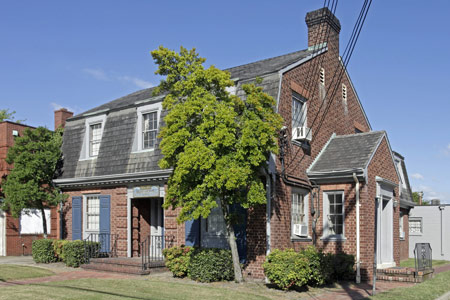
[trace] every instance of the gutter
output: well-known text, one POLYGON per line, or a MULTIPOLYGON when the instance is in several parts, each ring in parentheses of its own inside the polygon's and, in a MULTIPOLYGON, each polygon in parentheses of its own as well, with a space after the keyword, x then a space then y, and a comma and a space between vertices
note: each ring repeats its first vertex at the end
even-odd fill
POLYGON ((357 246, 356 253, 356 283, 360 283, 361 281, 360 268, 360 183, 356 175, 356 173, 353 173, 353 178, 355 181, 356 187, 355 185, 356 201, 356 242, 357 246))

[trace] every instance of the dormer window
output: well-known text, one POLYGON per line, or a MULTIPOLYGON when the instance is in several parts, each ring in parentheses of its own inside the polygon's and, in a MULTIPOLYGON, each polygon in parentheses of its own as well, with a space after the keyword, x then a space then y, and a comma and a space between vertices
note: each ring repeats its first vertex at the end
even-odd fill
POLYGON ((80 160, 95 159, 99 155, 104 127, 105 127, 106 115, 99 115, 101 116, 96 116, 85 119, 85 135, 83 141, 82 149, 80 155, 80 160))
POLYGON ((324 68, 320 68, 319 77, 319 82, 324 85, 325 85, 325 72, 324 68))
POLYGON ((143 106, 137 108, 137 123, 136 128, 135 137, 132 148, 132 152, 150 151, 155 149, 157 146, 157 140, 158 130, 161 114, 161 102, 157 102, 159 103, 155 103, 143 106))
POLYGON ((102 133, 102 123, 98 123, 90 125, 89 134, 89 156, 92 157, 98 156, 101 141, 102 133))
POLYGON ((142 128, 142 139, 143 143, 142 144, 142 148, 143 150, 148 149, 153 149, 155 146, 156 142, 156 138, 158 126, 157 119, 158 119, 156 111, 148 113, 142 114, 142 123, 143 121, 142 128))

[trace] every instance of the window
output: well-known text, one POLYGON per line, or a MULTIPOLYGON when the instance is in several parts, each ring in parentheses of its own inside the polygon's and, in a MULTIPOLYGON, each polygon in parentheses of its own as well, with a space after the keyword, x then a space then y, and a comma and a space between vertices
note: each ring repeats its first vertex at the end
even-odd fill
POLYGON ((86 229, 88 230, 97 231, 99 230, 100 208, 100 201, 99 196, 92 196, 92 195, 86 197, 86 229))
POLYGON ((157 146, 157 139, 161 108, 161 102, 160 102, 142 106, 137 108, 137 122, 134 141, 132 147, 132 152, 153 151, 157 146))
POLYGON ((320 68, 319 77, 319 82, 324 85, 325 85, 325 72, 324 68, 320 68))
MULTIPOLYGON (((20 234, 43 234, 43 229, 42 214, 39 209, 25 209, 21 211, 20 220, 20 234)), ((46 219, 47 227, 47 233, 49 234, 51 231, 51 214, 50 209, 44 209, 46 219)))
POLYGON ((306 126, 307 122, 306 117, 307 119, 307 110, 306 99, 297 93, 293 92, 292 95, 292 128, 306 126))
POLYGON ((413 235, 418 235, 422 234, 423 230, 422 225, 422 219, 420 218, 410 218, 409 221, 409 233, 413 235))
POLYGON ((92 124, 90 125, 89 136, 89 156, 92 157, 98 156, 98 154, 100 146, 102 134, 102 123, 98 123, 96 124, 92 124))
POLYGON ((405 239, 404 224, 404 213, 402 212, 400 212, 399 223, 399 235, 401 240, 404 240, 405 239))
POLYGON ((293 238, 306 237, 308 236, 308 196, 306 191, 292 190, 291 217, 291 234, 293 238))
POLYGON ((323 238, 335 238, 339 239, 344 238, 345 228, 344 220, 345 220, 344 198, 344 194, 341 190, 336 192, 324 192, 324 221, 323 228, 324 226, 324 231, 323 238))
POLYGON ((146 113, 142 115, 142 122, 143 120, 142 129, 142 135, 143 145, 142 149, 151 149, 155 147, 156 142, 157 128, 158 128, 157 123, 157 112, 149 112, 151 113, 146 113))

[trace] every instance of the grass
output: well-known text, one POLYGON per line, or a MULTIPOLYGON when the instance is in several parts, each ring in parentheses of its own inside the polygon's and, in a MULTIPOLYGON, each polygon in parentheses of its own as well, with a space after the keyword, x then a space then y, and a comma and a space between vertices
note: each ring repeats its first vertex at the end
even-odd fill
POLYGON ((15 280, 29 278, 34 278, 39 277, 50 276, 54 274, 54 273, 46 269, 36 267, 32 267, 8 264, 0 264, 0 282, 15 280))
POLYGON ((281 299, 299 299, 299 294, 295 292, 287 292, 269 290, 262 284, 256 284, 248 283, 241 285, 230 283, 202 284, 192 282, 184 280, 165 280, 165 278, 148 277, 147 279, 84 279, 18 286, 1 287, 0 299, 31 299, 35 300, 44 299, 150 299, 154 300, 159 299, 181 299, 185 300, 196 299, 225 299, 234 300, 239 299, 258 300, 281 299))
MULTIPOLYGON (((410 267, 414 268, 415 266, 415 259, 413 258, 409 258, 409 259, 401 261, 400 264, 401 267, 410 267)), ((433 260, 432 263, 433 268, 439 266, 443 265, 450 264, 450 261, 442 260, 433 260)))
POLYGON ((418 300, 430 300, 435 299, 449 291, 450 291, 450 271, 437 274, 435 277, 424 282, 411 287, 403 287, 390 290, 379 294, 369 298, 375 300, 395 300, 399 299, 418 300))

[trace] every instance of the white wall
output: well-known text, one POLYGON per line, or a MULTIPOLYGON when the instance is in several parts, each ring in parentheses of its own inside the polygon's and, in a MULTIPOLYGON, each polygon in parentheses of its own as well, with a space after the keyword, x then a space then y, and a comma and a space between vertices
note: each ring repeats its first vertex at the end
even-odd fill
MULTIPOLYGON (((22 211, 20 218, 20 234, 42 234, 43 232, 42 218, 41 211, 36 209, 27 209, 22 211)), ((51 218, 50 209, 44 209, 45 213, 47 226, 47 234, 50 234, 51 230, 51 218)))
POLYGON ((439 208, 441 206, 415 206, 410 213, 410 218, 418 217, 422 218, 422 234, 409 234, 409 257, 414 259, 414 249, 416 243, 430 243, 432 250, 433 259, 438 260, 450 260, 450 205, 442 205, 442 233, 441 231, 441 212, 439 208), (443 235, 441 240, 441 233, 443 235))

